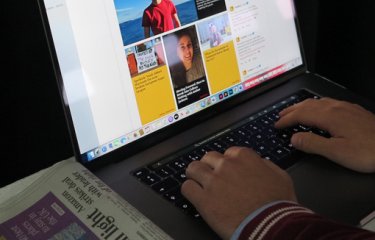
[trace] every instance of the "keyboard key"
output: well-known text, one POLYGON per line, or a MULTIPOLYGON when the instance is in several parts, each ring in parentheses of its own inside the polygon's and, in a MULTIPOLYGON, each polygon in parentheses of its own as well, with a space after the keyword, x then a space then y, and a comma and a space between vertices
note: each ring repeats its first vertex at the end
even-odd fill
POLYGON ((272 156, 268 154, 264 154, 266 155, 261 155, 261 156, 263 159, 268 160, 274 162, 277 160, 272 156))
POLYGON ((331 135, 326 131, 319 129, 313 128, 309 130, 311 132, 316 134, 327 138, 331 137, 331 135))
POLYGON ((253 147, 257 145, 256 144, 254 141, 248 140, 243 140, 239 142, 238 145, 239 146, 251 148, 255 148, 253 147))
POLYGON ((284 141, 282 139, 274 137, 271 138, 263 142, 265 143, 262 143, 266 145, 270 148, 273 148, 278 146, 284 144, 284 141))
POLYGON ((136 171, 133 172, 133 174, 136 178, 141 179, 146 177, 150 172, 148 169, 144 168, 141 168, 143 169, 140 169, 136 171))
POLYGON ((198 211, 194 208, 192 209, 187 213, 190 215, 194 218, 197 219, 201 219, 201 216, 198 211))
POLYGON ((279 160, 285 157, 289 154, 289 153, 290 152, 285 149, 281 147, 278 147, 274 149, 270 152, 271 155, 275 157, 276 160, 279 160))
POLYGON ((271 121, 275 123, 276 122, 280 119, 280 117, 278 113, 274 112, 271 113, 266 116, 271 120, 271 121))
POLYGON ((160 181, 161 179, 160 177, 152 173, 151 173, 146 176, 142 178, 141 177, 141 181, 148 185, 151 185, 156 183, 160 181))
POLYGON ((181 159, 177 159, 167 165, 176 171, 180 171, 178 170, 184 169, 186 168, 188 164, 184 161, 181 159))
POLYGON ((202 147, 200 147, 195 150, 194 153, 199 156, 199 159, 203 157, 207 152, 212 151, 212 149, 206 146, 202 147))
POLYGON ((295 126, 288 129, 288 130, 293 134, 301 132, 302 132, 304 131, 297 126, 295 126))
POLYGON ((246 126, 246 130, 248 130, 251 134, 252 135, 259 133, 261 131, 261 127, 259 125, 252 123, 247 125, 246 126))
POLYGON ((187 179, 186 177, 185 170, 186 169, 182 170, 173 175, 175 179, 181 183, 182 183, 187 179))
POLYGON ((311 128, 307 126, 300 124, 299 127, 300 128, 305 132, 309 131, 311 128))
POLYGON ((297 150, 293 147, 293 146, 291 142, 290 141, 282 147, 284 147, 284 148, 290 152, 293 152, 297 150))
POLYGON ((257 133, 259 134, 255 134, 253 137, 254 141, 259 142, 261 142, 265 140, 266 138, 263 133, 257 133))
POLYGON ((175 180, 171 178, 166 178, 166 179, 159 182, 153 185, 152 188, 157 192, 161 194, 163 194, 180 185, 179 184, 176 180, 175 180))
POLYGON ((278 131, 278 130, 272 127, 267 127, 269 128, 265 128, 262 133, 267 136, 276 135, 278 131))
POLYGON ((208 144, 208 147, 215 151, 222 153, 224 153, 228 146, 229 145, 225 144, 218 140, 216 140, 208 144))
POLYGON ((170 162, 175 159, 177 158, 174 156, 169 156, 169 157, 158 161, 153 163, 149 164, 147 168, 151 170, 151 171, 155 171, 155 170, 167 165, 170 162))
POLYGON ((167 166, 162 166, 164 167, 161 167, 155 170, 155 173, 159 176, 163 178, 167 177, 173 174, 174 172, 171 168, 167 166))
POLYGON ((200 215, 191 203, 185 199, 181 199, 174 204, 181 209, 182 209, 182 211, 196 219, 201 219, 201 217, 200 215))
POLYGON ((261 155, 265 154, 268 150, 269 149, 266 145, 262 144, 258 144, 254 149, 259 155, 261 155))
POLYGON ((187 166, 190 162, 200 160, 201 156, 193 152, 189 152, 191 153, 186 154, 183 156, 182 156, 181 160, 186 163, 187 166))
POLYGON ((246 129, 241 128, 239 129, 237 129, 233 132, 235 133, 237 137, 242 138, 240 137, 245 138, 249 135, 248 131, 244 130, 246 129))
POLYGON ((261 118, 258 122, 264 126, 265 127, 270 127, 271 125, 272 124, 273 124, 269 118, 268 117, 264 117, 262 118, 261 118))
POLYGON ((176 201, 175 205, 181 209, 185 212, 187 213, 193 211, 194 207, 193 206, 190 202, 183 198, 178 201, 176 201))
POLYGON ((175 203, 181 199, 183 198, 182 193, 181 195, 180 187, 177 187, 168 192, 164 194, 164 197, 169 201, 175 203))
POLYGON ((292 136, 291 132, 285 130, 281 130, 283 131, 279 131, 277 134, 277 137, 285 141, 290 141, 290 140, 292 136))
POLYGON ((237 141, 238 143, 238 139, 234 136, 229 134, 219 139, 219 140, 225 143, 226 143, 227 146, 230 147, 228 146, 232 146, 236 145, 237 141))

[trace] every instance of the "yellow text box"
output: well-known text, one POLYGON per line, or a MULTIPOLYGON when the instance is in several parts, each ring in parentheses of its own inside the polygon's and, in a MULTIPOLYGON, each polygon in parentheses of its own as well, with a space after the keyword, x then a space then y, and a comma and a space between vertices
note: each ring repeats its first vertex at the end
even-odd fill
POLYGON ((212 95, 235 84, 240 82, 241 80, 237 61, 233 42, 232 41, 210 49, 204 52, 204 56, 206 65, 207 73, 212 95))
POLYGON ((160 67, 143 74, 137 76, 132 79, 133 86, 135 91, 136 98, 140 114, 142 124, 146 124, 155 120, 170 113, 175 111, 176 109, 174 101, 173 93, 172 91, 167 68, 165 65, 160 67))

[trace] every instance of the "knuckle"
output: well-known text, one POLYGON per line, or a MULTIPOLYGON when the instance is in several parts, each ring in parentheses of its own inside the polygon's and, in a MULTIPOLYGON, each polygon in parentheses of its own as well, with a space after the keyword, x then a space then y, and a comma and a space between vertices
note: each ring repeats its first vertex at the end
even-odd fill
POLYGON ((336 102, 330 102, 326 103, 323 107, 322 105, 322 114, 324 114, 326 116, 330 116, 330 114, 336 114, 341 111, 342 107, 341 104, 340 104, 336 102))
POLYGON ((198 167, 199 163, 198 161, 194 161, 192 162, 187 166, 185 172, 186 170, 187 175, 188 174, 198 167))
POLYGON ((319 100, 311 98, 308 98, 306 99, 300 103, 301 106, 306 107, 312 107, 319 103, 319 101, 323 101, 322 100, 324 101, 324 98, 319 99, 319 100))
POLYGON ((340 111, 346 107, 347 105, 347 103, 343 101, 333 99, 329 99, 329 100, 326 105, 328 110, 333 111, 340 111))
POLYGON ((224 155, 233 158, 237 158, 244 155, 245 154, 249 154, 247 153, 254 151, 250 149, 250 148, 238 146, 233 146, 235 147, 231 147, 226 150, 224 155))
POLYGON ((226 169, 226 165, 227 166, 229 162, 227 157, 223 156, 224 157, 221 157, 217 159, 218 163, 215 169, 220 172, 221 171, 224 169, 226 169))
POLYGON ((240 151, 241 151, 241 147, 234 146, 229 148, 225 151, 225 155, 235 156, 239 155, 240 151))
POLYGON ((189 164, 187 167, 187 169, 196 168, 197 166, 198 164, 199 166, 199 162, 197 161, 193 161, 190 163, 189 164))

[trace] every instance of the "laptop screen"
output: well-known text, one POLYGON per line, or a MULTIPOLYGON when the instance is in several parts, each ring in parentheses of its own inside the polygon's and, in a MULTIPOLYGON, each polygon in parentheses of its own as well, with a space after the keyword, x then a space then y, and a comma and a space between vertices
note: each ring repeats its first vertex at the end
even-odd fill
POLYGON ((83 162, 89 162, 139 140, 160 130, 192 116, 197 113, 265 83, 303 64, 295 20, 295 15, 292 0, 116 0, 43 0, 55 53, 60 83, 79 151, 78 154, 83 162))

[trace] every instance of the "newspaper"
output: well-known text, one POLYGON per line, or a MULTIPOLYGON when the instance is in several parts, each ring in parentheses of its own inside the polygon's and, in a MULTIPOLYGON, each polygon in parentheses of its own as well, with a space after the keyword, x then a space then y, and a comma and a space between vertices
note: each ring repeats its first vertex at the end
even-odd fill
POLYGON ((62 161, 43 171, 37 179, 24 189, 0 204, 0 240, 69 239, 93 239, 116 240, 161 240, 172 239, 169 236, 111 189, 86 168, 72 158, 62 161))

